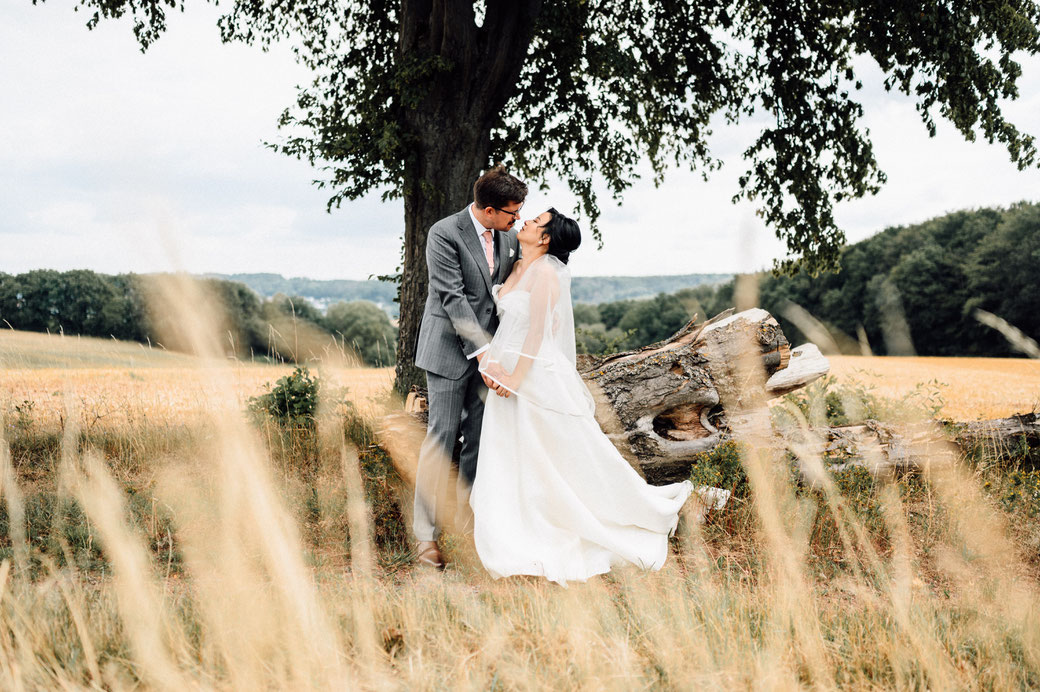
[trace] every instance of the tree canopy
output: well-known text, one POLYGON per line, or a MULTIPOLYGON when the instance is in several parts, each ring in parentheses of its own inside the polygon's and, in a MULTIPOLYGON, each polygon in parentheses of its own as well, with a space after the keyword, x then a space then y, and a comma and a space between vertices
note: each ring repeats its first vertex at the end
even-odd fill
MULTIPOLYGON (((1035 290, 1036 277, 1040 275, 1040 203, 1019 203, 1005 209, 991 208, 958 211, 914 225, 892 227, 842 250, 840 260, 845 270, 813 279, 803 273, 793 277, 767 275, 760 277, 760 305, 776 317, 792 344, 808 339, 788 317, 790 303, 799 305, 824 324, 839 348, 846 353, 861 353, 860 334, 875 354, 904 355, 910 352, 932 356, 1023 356, 1001 333, 978 322, 977 308, 997 315, 1033 340, 1040 341, 1040 292, 1035 290)), ((713 286, 698 286, 644 301, 620 301, 575 309, 579 349, 590 353, 637 348, 670 336, 696 314, 701 320, 734 306, 734 282, 713 286)))
MULTIPOLYGON (((885 1, 738 2, 731 0, 515 0, 511 2, 290 0, 275 3, 235 0, 219 21, 224 40, 260 44, 285 41, 314 77, 278 121, 287 136, 273 147, 321 168, 331 207, 374 191, 405 200, 398 386, 402 388, 418 376, 410 363, 426 290, 425 236, 434 221, 463 207, 475 177, 494 160, 506 161, 519 175, 541 185, 559 176, 571 187, 593 229, 600 212, 594 184, 600 182, 619 199, 647 161, 657 182, 671 164, 709 173, 721 164, 707 146, 712 127, 760 114, 768 116, 755 142, 744 153, 746 166, 733 197, 750 199, 791 252, 777 269, 835 270, 845 238, 833 215, 834 203, 876 192, 885 181, 863 122, 853 58, 867 55, 881 68, 885 86, 912 97, 925 127, 934 134, 937 116, 948 120, 967 138, 1000 142, 1020 169, 1037 163, 1035 140, 1004 117, 1002 101, 1016 97, 1021 68, 1015 56, 1040 52, 1040 5, 1029 0, 958 3, 921 0, 893 4, 885 1)), ((185 0, 78 0, 92 14, 88 24, 129 14, 142 49, 148 47, 166 29, 165 12, 184 8, 185 0)))
MULTIPOLYGON (((659 180, 670 163, 708 171, 720 165, 706 146, 714 115, 731 122, 760 111, 773 117, 745 156, 749 165, 734 196, 751 198, 794 255, 811 270, 833 269, 845 237, 832 218, 833 202, 875 191, 885 181, 860 120, 864 111, 853 95, 863 85, 852 69, 855 55, 870 55, 885 73, 884 86, 914 97, 925 127, 934 134, 936 115, 949 119, 970 141, 979 136, 1004 144, 1020 169, 1036 163, 1035 139, 1004 118, 1001 100, 1018 97, 1016 53, 1040 52, 1040 4, 1021 0, 957 5, 929 0, 907 3, 823 1, 801 3, 737 2, 722 0, 631 2, 619 0, 527 0, 507 3, 309 0, 269 3, 236 0, 219 22, 224 40, 268 45, 283 39, 315 78, 278 122, 290 134, 277 148, 323 167, 331 206, 379 189, 391 198, 403 194, 408 159, 416 154, 416 133, 407 131, 405 112, 421 110, 433 91, 459 89, 470 102, 493 91, 506 94, 510 107, 493 110, 478 137, 489 137, 493 159, 509 161, 526 178, 542 183, 558 176, 569 183, 592 222, 600 214, 593 183, 599 179, 618 197, 636 178, 640 162, 646 160, 659 180), (516 76, 501 71, 495 63, 511 59, 520 66, 516 76), (463 79, 473 70, 485 72, 486 83, 475 85, 463 79), (490 80, 511 77, 512 83, 494 85, 490 80)), ((93 12, 87 25, 129 14, 143 50, 165 31, 167 9, 184 9, 185 0, 79 0, 93 12)))

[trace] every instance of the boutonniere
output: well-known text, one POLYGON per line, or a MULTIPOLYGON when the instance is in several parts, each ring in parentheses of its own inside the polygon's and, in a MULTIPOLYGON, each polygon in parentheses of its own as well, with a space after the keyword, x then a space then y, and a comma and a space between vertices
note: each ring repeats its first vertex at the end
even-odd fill
POLYGON ((510 248, 509 251, 509 257, 512 258, 515 254, 515 250, 512 248, 510 248))

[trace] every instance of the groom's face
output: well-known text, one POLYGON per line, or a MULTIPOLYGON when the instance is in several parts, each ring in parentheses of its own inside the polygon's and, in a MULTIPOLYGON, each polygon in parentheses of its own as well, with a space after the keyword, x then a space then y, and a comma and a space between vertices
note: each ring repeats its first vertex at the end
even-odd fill
POLYGON ((510 230, 518 219, 523 202, 512 202, 500 208, 492 207, 486 207, 484 211, 491 217, 493 224, 493 228, 498 231, 506 231, 510 230))

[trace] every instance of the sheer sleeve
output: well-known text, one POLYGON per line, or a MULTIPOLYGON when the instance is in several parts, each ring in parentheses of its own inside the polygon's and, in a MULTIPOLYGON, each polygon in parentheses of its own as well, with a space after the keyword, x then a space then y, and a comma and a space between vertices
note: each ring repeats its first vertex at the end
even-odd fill
MULTIPOLYGON (((521 380, 534 360, 544 348, 550 347, 552 342, 551 328, 560 291, 557 277, 551 266, 543 262, 533 270, 530 285, 530 309, 529 326, 518 355, 520 356, 514 374, 521 380)), ((544 356, 542 360, 552 360, 544 356)))
POLYGON ((575 352, 573 316, 570 294, 570 275, 566 267, 554 257, 546 256, 535 261, 527 270, 517 286, 503 297, 503 312, 499 327, 492 339, 487 356, 480 366, 481 372, 514 394, 534 400, 541 406, 572 415, 586 415, 594 409, 591 396, 575 369, 575 352))

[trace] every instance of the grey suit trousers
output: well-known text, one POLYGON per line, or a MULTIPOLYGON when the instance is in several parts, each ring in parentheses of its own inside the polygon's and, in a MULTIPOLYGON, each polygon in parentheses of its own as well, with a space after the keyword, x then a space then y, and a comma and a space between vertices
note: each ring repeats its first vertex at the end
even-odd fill
POLYGON ((470 371, 457 381, 428 372, 429 414, 428 432, 420 450, 420 462, 417 471, 413 523, 413 530, 418 541, 437 540, 446 512, 454 511, 456 527, 466 531, 471 520, 468 502, 469 493, 476 475, 477 459, 485 399, 488 391, 481 378, 474 359, 470 371), (452 453, 461 432, 462 440, 454 502, 450 490, 450 481, 452 473, 452 453))
POLYGON ((520 252, 515 230, 495 232, 495 267, 489 274, 486 253, 467 208, 438 222, 430 229, 426 244, 426 254, 429 271, 429 291, 416 346, 416 365, 427 371, 429 413, 428 432, 419 453, 413 521, 414 536, 421 541, 436 540, 440 525, 455 514, 456 529, 465 531, 470 527, 469 491, 476 474, 478 446, 487 391, 477 369, 478 361, 465 357, 487 344, 497 325, 492 286, 508 276, 520 252), (451 502, 452 454, 461 432, 462 440, 455 504, 451 502))

